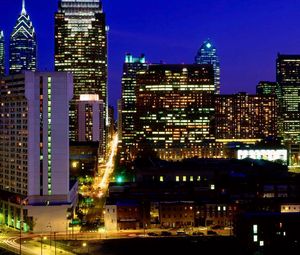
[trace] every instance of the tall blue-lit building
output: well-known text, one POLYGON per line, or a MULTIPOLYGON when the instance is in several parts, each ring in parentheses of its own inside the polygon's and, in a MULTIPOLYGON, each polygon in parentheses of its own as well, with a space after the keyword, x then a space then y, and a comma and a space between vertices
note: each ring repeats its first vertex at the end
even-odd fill
POLYGON ((220 94, 220 64, 216 49, 210 40, 209 39, 205 41, 204 41, 197 53, 195 59, 195 63, 198 64, 212 64, 214 69, 214 78, 215 92, 216 94, 220 94))
POLYGON ((37 48, 36 35, 35 30, 28 14, 25 7, 25 0, 22 0, 22 10, 17 20, 16 24, 10 37, 9 56, 9 74, 15 74, 19 73, 23 70, 36 70, 37 64, 37 48))
POLYGON ((2 30, 0 30, 0 77, 3 76, 4 76, 5 72, 5 47, 4 38, 4 34, 2 30))

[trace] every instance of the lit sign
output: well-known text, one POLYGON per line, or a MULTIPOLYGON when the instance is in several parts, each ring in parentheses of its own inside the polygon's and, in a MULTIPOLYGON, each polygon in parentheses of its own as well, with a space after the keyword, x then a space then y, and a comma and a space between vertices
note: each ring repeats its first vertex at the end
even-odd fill
POLYGON ((279 160, 285 162, 283 163, 287 163, 288 157, 288 153, 286 149, 260 149, 254 150, 248 149, 239 149, 237 153, 237 158, 241 160, 244 159, 249 158, 257 160, 262 160, 275 161, 279 160))
POLYGON ((80 95, 80 101, 99 101, 99 95, 95 94, 84 94, 80 95))

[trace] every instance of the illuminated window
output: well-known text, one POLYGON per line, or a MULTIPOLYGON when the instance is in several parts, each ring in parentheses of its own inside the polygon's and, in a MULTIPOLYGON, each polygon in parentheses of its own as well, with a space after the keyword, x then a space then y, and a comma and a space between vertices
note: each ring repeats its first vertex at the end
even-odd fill
POLYGON ((258 225, 253 225, 253 233, 256 234, 258 233, 258 225))
POLYGON ((160 176, 160 182, 164 182, 164 177, 162 176, 160 176))
POLYGON ((258 237, 259 236, 255 235, 254 234, 253 239, 254 242, 258 242, 258 237))
POLYGON ((183 176, 183 181, 186 182, 187 181, 187 177, 185 176, 183 176))
POLYGON ((179 182, 180 181, 180 177, 178 176, 176 176, 176 182, 179 182))

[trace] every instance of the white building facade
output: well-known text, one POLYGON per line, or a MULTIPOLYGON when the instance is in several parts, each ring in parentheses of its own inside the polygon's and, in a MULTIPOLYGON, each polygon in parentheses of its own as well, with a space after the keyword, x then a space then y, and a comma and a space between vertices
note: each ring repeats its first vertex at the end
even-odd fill
POLYGON ((77 200, 77 183, 70 185, 69 168, 69 103, 73 96, 73 76, 68 73, 43 73, 26 71, 22 74, 5 77, 1 83, 0 106, 0 188, 1 192, 0 213, 0 223, 17 228, 21 228, 25 231, 32 231, 36 232, 45 231, 51 226, 52 231, 62 231, 66 229, 68 212, 71 212, 77 200))

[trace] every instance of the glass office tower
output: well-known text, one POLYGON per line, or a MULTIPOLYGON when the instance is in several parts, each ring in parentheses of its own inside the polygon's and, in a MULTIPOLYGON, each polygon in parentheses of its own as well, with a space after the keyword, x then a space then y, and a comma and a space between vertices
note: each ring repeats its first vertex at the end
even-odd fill
POLYGON ((216 49, 210 40, 208 38, 202 45, 198 51, 196 56, 195 59, 195 63, 198 64, 212 64, 214 69, 214 78, 215 92, 216 94, 220 94, 220 64, 216 49))
POLYGON ((102 100, 104 104, 104 114, 107 125, 108 120, 107 101, 107 35, 105 21, 105 15, 102 8, 102 2, 99 0, 60 0, 58 10, 55 16, 55 67, 56 71, 63 71, 72 72, 74 77, 74 103, 71 108, 70 125, 70 136, 71 140, 78 140, 78 128, 76 125, 75 100, 79 100, 80 96, 84 94, 88 95, 95 94, 99 95, 99 100, 102 100))
POLYGON ((4 76, 5 72, 5 47, 4 34, 2 30, 0 30, 0 77, 4 76))
POLYGON ((10 74, 15 74, 19 73, 23 70, 32 70, 32 71, 36 70, 37 64, 37 48, 36 35, 35 30, 28 14, 25 7, 25 0, 23 0, 22 11, 18 18, 10 38, 9 57, 9 70, 10 74))
POLYGON ((300 143, 300 55, 283 55, 279 54, 277 58, 277 82, 279 83, 282 95, 281 104, 282 135, 285 142, 290 143, 300 143))
POLYGON ((136 136, 136 129, 134 123, 134 119, 136 112, 136 92, 137 86, 136 82, 137 72, 148 69, 148 65, 146 61, 144 54, 139 57, 134 57, 130 54, 127 54, 125 58, 125 62, 123 66, 122 88, 121 111, 121 146, 121 160, 130 161, 133 155, 132 149, 135 142, 136 136))
POLYGON ((214 95, 215 91, 214 82, 214 73, 212 65, 198 65, 150 65, 146 71, 140 71, 137 76, 136 122, 138 147, 139 152, 145 151, 149 149, 155 151, 160 158, 168 160, 180 160, 186 158, 198 157, 205 158, 214 158, 222 156, 222 145, 215 142, 215 137, 213 128, 214 112, 214 95))

